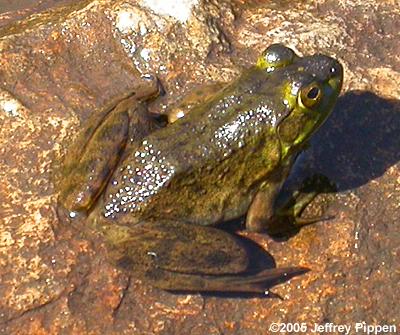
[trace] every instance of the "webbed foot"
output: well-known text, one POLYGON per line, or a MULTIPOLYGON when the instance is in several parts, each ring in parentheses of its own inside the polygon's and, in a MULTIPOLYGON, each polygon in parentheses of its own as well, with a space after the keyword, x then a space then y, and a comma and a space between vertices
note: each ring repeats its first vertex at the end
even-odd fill
POLYGON ((275 268, 266 268, 255 271, 252 267, 253 262, 250 255, 238 237, 216 228, 188 224, 172 221, 164 221, 160 222, 149 222, 132 227, 112 226, 105 228, 104 232, 109 245, 111 258, 118 264, 137 277, 156 287, 173 291, 263 293, 272 286, 308 271, 305 267, 275 268))

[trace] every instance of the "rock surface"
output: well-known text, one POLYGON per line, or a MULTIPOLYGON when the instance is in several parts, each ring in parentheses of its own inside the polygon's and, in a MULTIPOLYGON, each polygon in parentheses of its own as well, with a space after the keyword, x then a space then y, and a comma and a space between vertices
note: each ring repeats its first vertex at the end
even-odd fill
POLYGON ((400 10, 395 1, 327 0, 294 2, 238 1, 182 1, 180 7, 163 8, 158 1, 117 1, 95 0, 52 9, 3 26, 0 30, 0 295, 0 334, 235 334, 244 335, 267 334, 272 322, 306 322, 309 327, 330 322, 352 325, 356 323, 400 325, 399 288, 400 220, 400 73, 400 10), (312 271, 272 290, 284 300, 274 298, 186 295, 176 295, 155 289, 127 275, 108 264, 101 241, 84 239, 74 230, 59 223, 55 211, 56 205, 55 164, 84 121, 95 108, 124 93, 140 74, 156 73, 168 93, 151 105, 152 110, 160 112, 196 85, 216 81, 228 81, 253 62, 261 51, 272 42, 284 43, 302 54, 321 52, 337 57, 346 68, 343 94, 333 115, 313 140, 311 148, 301 156, 288 187, 302 176, 315 172, 323 173, 336 183, 339 192, 318 196, 310 210, 324 207, 327 215, 334 215, 334 219, 308 226, 287 241, 274 241, 264 235, 247 234, 271 253, 279 266, 300 265, 310 267, 312 271))

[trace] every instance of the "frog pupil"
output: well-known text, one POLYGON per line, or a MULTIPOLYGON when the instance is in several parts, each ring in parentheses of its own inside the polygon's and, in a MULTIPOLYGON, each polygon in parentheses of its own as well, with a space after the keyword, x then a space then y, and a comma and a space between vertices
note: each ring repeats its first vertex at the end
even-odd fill
POLYGON ((314 87, 310 89, 307 94, 307 98, 312 99, 316 99, 318 97, 319 93, 319 89, 316 87, 314 87))

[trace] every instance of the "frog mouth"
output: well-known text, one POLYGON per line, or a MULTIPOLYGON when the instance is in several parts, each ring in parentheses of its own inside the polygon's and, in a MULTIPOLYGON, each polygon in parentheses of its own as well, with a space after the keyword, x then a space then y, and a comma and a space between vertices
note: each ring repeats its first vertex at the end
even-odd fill
POLYGON ((342 87, 343 81, 343 76, 337 76, 330 78, 328 81, 329 86, 336 92, 337 92, 337 96, 335 97, 339 96, 342 87))
POLYGON ((330 77, 328 81, 329 86, 333 89, 334 92, 338 92, 336 98, 338 96, 342 88, 343 80, 343 76, 344 72, 343 67, 339 62, 334 59, 331 59, 332 63, 330 67, 330 77))

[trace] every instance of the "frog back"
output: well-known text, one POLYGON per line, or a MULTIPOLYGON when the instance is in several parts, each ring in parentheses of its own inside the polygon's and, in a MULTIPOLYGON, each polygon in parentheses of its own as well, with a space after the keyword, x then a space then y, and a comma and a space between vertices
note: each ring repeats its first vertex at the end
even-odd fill
POLYGON ((185 219, 189 222, 201 224, 209 224, 234 218, 243 215, 246 211, 258 187, 279 164, 280 158, 280 145, 276 133, 276 125, 286 112, 283 105, 274 94, 259 89, 265 82, 265 74, 253 67, 203 105, 195 107, 188 116, 152 133, 125 154, 119 168, 114 174, 105 193, 103 215, 107 218, 116 219, 122 223, 134 223, 149 218, 164 217, 185 219))

